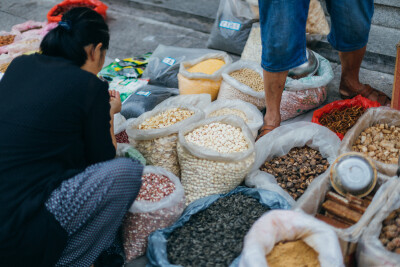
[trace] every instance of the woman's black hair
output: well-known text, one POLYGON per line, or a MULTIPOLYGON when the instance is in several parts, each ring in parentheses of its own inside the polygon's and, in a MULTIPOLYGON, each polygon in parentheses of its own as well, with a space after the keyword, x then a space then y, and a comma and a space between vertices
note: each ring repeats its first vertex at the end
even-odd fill
POLYGON ((102 49, 108 49, 109 43, 109 29, 102 16, 90 8, 82 7, 74 8, 64 14, 61 21, 58 26, 49 32, 42 41, 40 47, 42 54, 49 56, 60 57, 70 60, 80 67, 83 66, 87 59, 87 55, 84 49, 85 46, 92 44, 95 46, 102 42, 102 49))

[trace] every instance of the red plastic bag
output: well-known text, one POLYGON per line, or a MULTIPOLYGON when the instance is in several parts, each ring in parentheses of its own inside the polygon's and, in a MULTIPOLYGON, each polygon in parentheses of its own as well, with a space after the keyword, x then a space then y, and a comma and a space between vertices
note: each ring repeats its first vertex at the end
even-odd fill
MULTIPOLYGON (((370 108, 375 107, 379 107, 381 106, 378 102, 370 100, 361 96, 362 95, 357 95, 357 96, 351 99, 334 101, 317 110, 313 112, 312 122, 317 124, 322 125, 319 120, 323 114, 328 113, 336 109, 341 110, 348 107, 357 106, 361 106, 367 109, 370 108)), ((344 137, 344 135, 340 133, 336 133, 337 136, 342 140, 344 137)))
POLYGON ((50 10, 47 15, 48 22, 57 22, 61 21, 62 15, 69 10, 75 7, 88 7, 92 9, 104 17, 105 20, 106 16, 106 11, 108 8, 108 6, 98 0, 66 0, 58 4, 51 9, 50 10))

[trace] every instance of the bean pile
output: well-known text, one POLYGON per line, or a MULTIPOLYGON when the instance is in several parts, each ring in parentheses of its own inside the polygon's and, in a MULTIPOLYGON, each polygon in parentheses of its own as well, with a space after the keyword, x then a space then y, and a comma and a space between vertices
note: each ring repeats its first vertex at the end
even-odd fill
POLYGON ((263 92, 264 90, 264 83, 262 77, 256 71, 246 68, 245 68, 233 72, 229 75, 241 83, 245 84, 251 88, 255 91, 259 92, 263 92))
POLYGON ((126 132, 126 130, 125 130, 121 132, 115 135, 115 136, 117 143, 124 143, 129 144, 129 138, 126 132))
POLYGON ((347 107, 341 110, 337 109, 331 111, 331 112, 323 114, 320 119, 320 123, 324 126, 330 129, 331 131, 345 135, 349 129, 353 127, 359 118, 362 116, 366 109, 361 106, 353 106, 351 107, 347 107))
POLYGON ((3 35, 5 36, 0 36, 0 47, 3 46, 8 45, 14 42, 14 40, 16 36, 14 35, 3 35))
POLYGON ((234 126, 222 123, 212 123, 205 125, 198 128, 189 133, 185 137, 186 141, 193 143, 200 146, 215 150, 220 153, 229 153, 240 152, 248 149, 248 145, 244 135, 239 127, 234 126))
POLYGON ((223 116, 226 115, 235 115, 241 118, 247 123, 248 121, 248 119, 246 115, 243 111, 237 109, 229 108, 223 108, 218 110, 217 110, 209 114, 209 117, 223 116))
POLYGON ((360 135, 355 143, 352 147, 353 151, 360 152, 370 157, 375 160, 385 163, 392 164, 397 164, 400 153, 400 127, 394 126, 390 126, 387 124, 377 124, 364 130, 360 135))
POLYGON ((315 178, 326 171, 329 167, 329 163, 326 158, 323 158, 319 151, 313 149, 305 145, 303 148, 292 148, 286 156, 276 157, 269 161, 267 161, 262 165, 260 169, 272 175, 277 179, 278 185, 282 187, 295 201, 300 197, 315 178))
POLYGON ((150 173, 142 175, 142 185, 139 193, 135 201, 146 201, 157 202, 169 195, 175 190, 175 186, 167 176, 150 173))
POLYGON ((394 210, 384 221, 383 220, 381 233, 379 238, 382 244, 385 246, 387 250, 400 254, 400 209, 396 209, 398 210, 394 210))
POLYGON ((96 6, 85 3, 75 3, 77 4, 72 4, 65 6, 58 6, 57 8, 52 15, 55 16, 59 16, 57 15, 63 14, 72 9, 78 7, 87 7, 91 9, 95 9, 96 7, 96 6))
POLYGON ((158 129, 162 128, 167 127, 174 124, 186 119, 193 115, 194 115, 194 111, 183 109, 177 108, 174 108, 167 110, 157 115, 147 119, 138 126, 138 129, 146 130, 151 129, 158 129))
POLYGON ((170 263, 180 265, 187 267, 208 266, 228 266, 234 259, 240 255, 243 245, 243 239, 254 222, 266 212, 270 209, 260 204, 256 199, 240 194, 236 194, 219 199, 206 209, 195 214, 181 227, 172 232, 168 239, 167 246, 167 252, 170 263))

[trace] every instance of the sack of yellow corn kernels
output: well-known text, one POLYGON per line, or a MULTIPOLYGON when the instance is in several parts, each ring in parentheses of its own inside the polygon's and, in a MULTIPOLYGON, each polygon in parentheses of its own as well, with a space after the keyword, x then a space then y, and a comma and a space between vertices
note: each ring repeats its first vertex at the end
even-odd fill
POLYGON ((215 53, 210 53, 194 60, 183 62, 180 65, 180 69, 178 75, 179 90, 181 95, 190 94, 199 94, 206 93, 211 95, 212 101, 217 98, 221 82, 221 75, 226 66, 230 64, 232 61, 231 57, 226 52, 219 52, 215 53))
POLYGON ((196 123, 185 126, 179 132, 177 148, 181 170, 181 181, 185 191, 186 199, 187 205, 197 199, 214 194, 226 193, 237 187, 244 179, 255 161, 254 138, 250 130, 244 121, 236 116, 230 115, 205 119, 196 123))
POLYGON ((179 129, 192 124, 204 118, 204 112, 197 108, 189 105, 184 104, 172 103, 145 113, 135 119, 131 119, 127 121, 127 132, 130 143, 134 145, 137 150, 143 155, 146 160, 148 165, 158 166, 162 167, 180 177, 180 170, 177 153, 176 149, 179 129))

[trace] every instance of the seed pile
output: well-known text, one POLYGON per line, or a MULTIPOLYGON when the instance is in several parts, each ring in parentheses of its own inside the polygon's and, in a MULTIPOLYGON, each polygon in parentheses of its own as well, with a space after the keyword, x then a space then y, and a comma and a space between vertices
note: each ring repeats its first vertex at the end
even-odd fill
POLYGON ((382 244, 385 246, 387 250, 400 254, 400 209, 396 209, 398 210, 394 210, 384 221, 383 220, 381 233, 379 238, 382 244))
POLYGON ((270 209, 260 204, 256 199, 240 194, 236 194, 219 199, 206 209, 195 214, 181 227, 172 232, 168 239, 167 246, 167 252, 170 263, 180 265, 187 267, 208 266, 228 266, 234 259, 240 255, 243 245, 243 239, 254 222, 266 212, 270 209))
POLYGON ((329 167, 329 163, 326 158, 323 158, 320 152, 305 145, 303 148, 292 148, 286 156, 276 157, 269 161, 267 161, 262 165, 260 169, 274 176, 277 180, 279 186, 280 186, 290 195, 296 200, 300 197, 315 178, 326 171, 329 167))
POLYGON ((173 108, 168 110, 167 110, 157 115, 147 119, 138 126, 138 129, 146 130, 151 129, 157 129, 164 128, 184 120, 188 118, 193 115, 194 115, 194 111, 183 109, 177 108, 173 108))
POLYGON ((318 258, 318 253, 312 248, 308 245, 302 240, 296 240, 298 241, 281 242, 275 245, 272 251, 266 256, 267 262, 269 267, 297 267, 301 266, 306 267, 321 267, 318 258))
POLYGON ((223 116, 226 115, 235 115, 241 118, 247 123, 248 121, 248 119, 246 115, 243 111, 237 109, 229 108, 223 108, 218 110, 217 110, 209 114, 209 117, 223 116))
POLYGON ((353 127, 359 118, 362 116, 366 109, 361 106, 354 106, 350 107, 347 107, 341 110, 337 109, 331 111, 331 112, 323 114, 320 119, 320 123, 330 129, 331 131, 345 135, 349 129, 353 127))
POLYGON ((2 35, 4 36, 0 36, 0 47, 3 46, 8 45, 13 43, 16 36, 14 35, 2 35))
POLYGON ((172 194, 175 189, 175 186, 169 178, 163 175, 155 174, 151 173, 147 173, 142 176, 142 185, 139 193, 135 201, 146 201, 157 202, 169 195, 172 194))
POLYGON ((228 124, 220 123, 211 123, 200 127, 189 133, 185 137, 186 141, 204 147, 214 150, 220 153, 229 153, 240 152, 248 149, 248 145, 244 135, 239 127, 236 127, 228 124))
POLYGON ((245 68, 233 72, 229 75, 241 83, 245 84, 251 88, 255 91, 259 92, 263 92, 264 90, 264 83, 262 78, 256 71, 246 68, 245 68))
POLYGON ((358 138, 352 148, 355 152, 361 152, 375 160, 385 163, 392 164, 397 164, 400 153, 400 127, 394 126, 390 126, 387 124, 377 124, 364 130, 358 138))
POLYGON ((5 73, 5 72, 10 64, 11 62, 7 63, 5 63, 0 65, 0 72, 5 73))
POLYGON ((188 72, 193 73, 202 73, 210 75, 212 74, 221 68, 226 63, 222 60, 218 59, 207 59, 187 69, 188 72))

